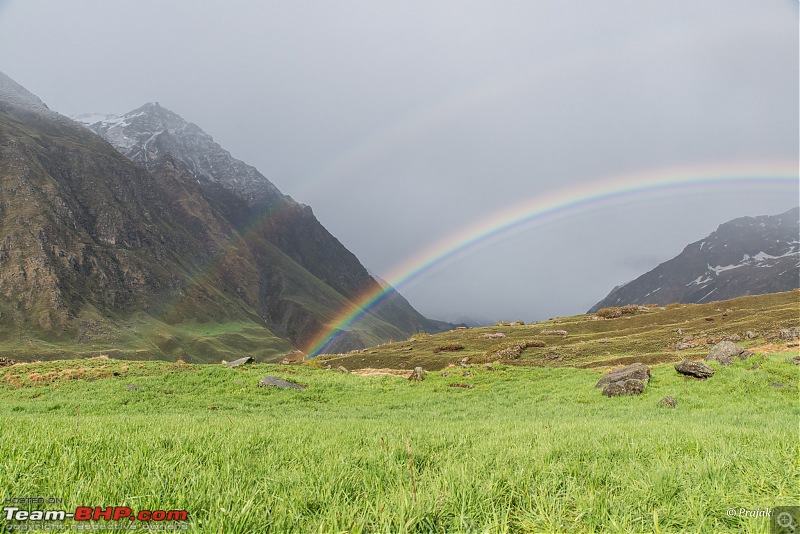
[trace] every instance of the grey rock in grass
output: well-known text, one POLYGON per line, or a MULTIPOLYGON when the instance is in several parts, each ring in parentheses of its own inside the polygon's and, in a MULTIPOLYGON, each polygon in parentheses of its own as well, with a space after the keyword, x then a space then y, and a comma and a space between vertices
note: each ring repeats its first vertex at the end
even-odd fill
POLYGON ((693 348, 693 347, 694 346, 689 343, 679 342, 676 345, 676 350, 679 351, 688 349, 693 348))
POLYGON ((793 364, 798 365, 800 365, 800 355, 797 356, 793 358, 786 358, 786 361, 793 364))
POLYGON ((686 360, 674 366, 678 373, 698 379, 704 380, 714 375, 715 372, 713 368, 702 362, 697 362, 686 360))
POLYGON ((337 370, 343 373, 348 374, 349 372, 349 370, 343 366, 339 366, 338 365, 337 370))
POLYGON ((232 368, 240 366, 245 364, 252 363, 255 361, 253 357, 249 356, 227 363, 226 366, 228 368, 232 368))
POLYGON ((659 405, 669 408, 675 408, 677 405, 677 401, 674 397, 670 396, 665 396, 659 401, 659 405))
POLYGON ((410 381, 423 381, 425 378, 425 373, 422 367, 415 367, 408 379, 410 381))
POLYGON ((629 365, 608 374, 599 380, 595 387, 600 388, 612 383, 633 379, 641 381, 645 386, 649 382, 650 376, 650 369, 647 365, 640 363, 634 363, 629 365))
POLYGON ((735 358, 746 359, 753 354, 753 353, 730 341, 724 340, 713 346, 705 359, 707 361, 716 361, 723 365, 731 365, 735 358))
POLYGON ((778 335, 780 339, 793 339, 800 338, 800 327, 789 327, 791 328, 783 329, 779 330, 778 335))
POLYGON ((776 388, 781 388, 785 387, 785 385, 781 383, 777 382, 773 382, 769 384, 771 385, 769 386, 776 388))
POLYGON ((14 360, 6 358, 0 358, 0 367, 9 366, 14 365, 16 362, 14 360))
POLYGON ((306 389, 306 386, 292 382, 279 378, 270 376, 266 376, 259 381, 258 387, 263 387, 267 386, 272 387, 277 387, 283 389, 292 389, 301 390, 306 389))
POLYGON ((638 379, 632 378, 609 383, 606 385, 602 392, 604 396, 610 397, 622 395, 637 395, 642 393, 645 388, 645 382, 638 379))
POLYGON ((744 337, 747 339, 755 339, 757 336, 758 338, 758 334, 752 331, 746 331, 744 337))

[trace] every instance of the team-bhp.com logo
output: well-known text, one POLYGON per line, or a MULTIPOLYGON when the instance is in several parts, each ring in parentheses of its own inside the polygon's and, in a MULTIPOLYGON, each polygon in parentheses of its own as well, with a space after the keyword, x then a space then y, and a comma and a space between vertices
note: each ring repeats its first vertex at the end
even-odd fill
POLYGON ((65 510, 25 510, 12 506, 7 506, 3 508, 5 520, 19 522, 38 521, 64 521, 68 519, 75 521, 97 521, 101 520, 112 521, 121 521, 125 520, 147 522, 187 521, 188 515, 187 510, 143 510, 135 512, 129 507, 77 507, 73 513, 65 510))

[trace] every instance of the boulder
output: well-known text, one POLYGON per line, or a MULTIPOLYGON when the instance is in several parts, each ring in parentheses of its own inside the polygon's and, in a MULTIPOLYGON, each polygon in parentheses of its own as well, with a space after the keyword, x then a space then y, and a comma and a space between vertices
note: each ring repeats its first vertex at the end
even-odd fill
POLYGON ((231 368, 237 367, 248 363, 252 363, 255 361, 253 357, 249 356, 246 357, 242 358, 241 358, 226 364, 226 367, 231 368))
POLYGON ((659 401, 659 405, 660 405, 667 408, 675 408, 677 405, 677 401, 674 397, 670 396, 665 396, 659 401))
POLYGON ((599 380, 595 387, 600 388, 612 383, 631 379, 640 380, 645 386, 649 382, 650 376, 650 369, 648 366, 641 363, 635 363, 612 372, 608 374, 599 380))
POLYGON ((425 378, 425 373, 422 367, 415 367, 408 379, 408 380, 417 382, 419 381, 423 381, 425 378))
POLYGON ((693 347, 694 346, 687 342, 678 342, 676 345, 676 350, 679 351, 688 349, 693 348, 693 347))
POLYGON ((292 382, 279 378, 270 376, 266 376, 259 381, 258 387, 275 387, 283 389, 292 389, 301 390, 306 389, 306 386, 292 382))
POLYGON ((697 362, 685 360, 675 366, 676 371, 681 374, 704 380, 714 375, 715 372, 713 368, 702 362, 697 362))
POLYGON ((645 388, 645 382, 638 379, 632 378, 609 383, 603 388, 602 394, 608 397, 623 395, 637 395, 642 393, 645 388))
POLYGON ((780 339, 793 339, 800 338, 800 328, 796 327, 789 327, 791 328, 783 329, 779 330, 778 335, 780 339))
POLYGON ((716 361, 723 365, 729 365, 733 363, 734 358, 745 359, 752 355, 753 353, 730 341, 726 340, 719 342, 711 348, 709 353, 704 360, 709 361, 716 361))
POLYGON ((744 337, 747 339, 755 339, 758 335, 758 334, 752 331, 746 331, 744 337))

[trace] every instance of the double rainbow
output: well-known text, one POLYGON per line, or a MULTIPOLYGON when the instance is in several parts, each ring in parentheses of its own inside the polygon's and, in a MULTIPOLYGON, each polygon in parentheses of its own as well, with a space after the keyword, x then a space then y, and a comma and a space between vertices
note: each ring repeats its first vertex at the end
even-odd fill
POLYGON ((615 201, 626 200, 644 201, 650 198, 669 195, 716 191, 729 192, 763 192, 770 190, 798 197, 800 186, 797 161, 765 164, 725 165, 659 170, 624 175, 550 192, 491 215, 460 231, 426 248, 396 267, 385 278, 392 287, 375 289, 363 295, 337 314, 311 341, 304 352, 311 358, 323 353, 339 335, 351 328, 383 302, 393 288, 399 289, 475 250, 510 234, 544 222, 568 216, 582 210, 593 209, 615 201))

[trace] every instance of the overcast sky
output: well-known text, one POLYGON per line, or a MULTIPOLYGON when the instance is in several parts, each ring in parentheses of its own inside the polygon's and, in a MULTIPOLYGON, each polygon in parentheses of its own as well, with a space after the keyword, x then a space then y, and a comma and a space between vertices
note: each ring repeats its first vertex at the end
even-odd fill
MULTIPOLYGON (((413 1, 296 1, 0 0, 0 69, 62 114, 123 113, 155 100, 203 128, 236 157, 254 165, 285 193, 312 207, 319 220, 372 271, 383 276, 424 249, 482 219, 542 195, 632 173, 648 174, 699 165, 727 167, 798 160, 798 5, 795 0, 413 1)), ((477 250, 400 289, 416 308, 430 317, 450 319, 463 315, 491 320, 531 320, 584 312, 612 289, 667 260, 726 221, 739 216, 780 213, 798 204, 797 186, 780 189, 676 190, 664 195, 612 201, 537 225, 477 250)))

